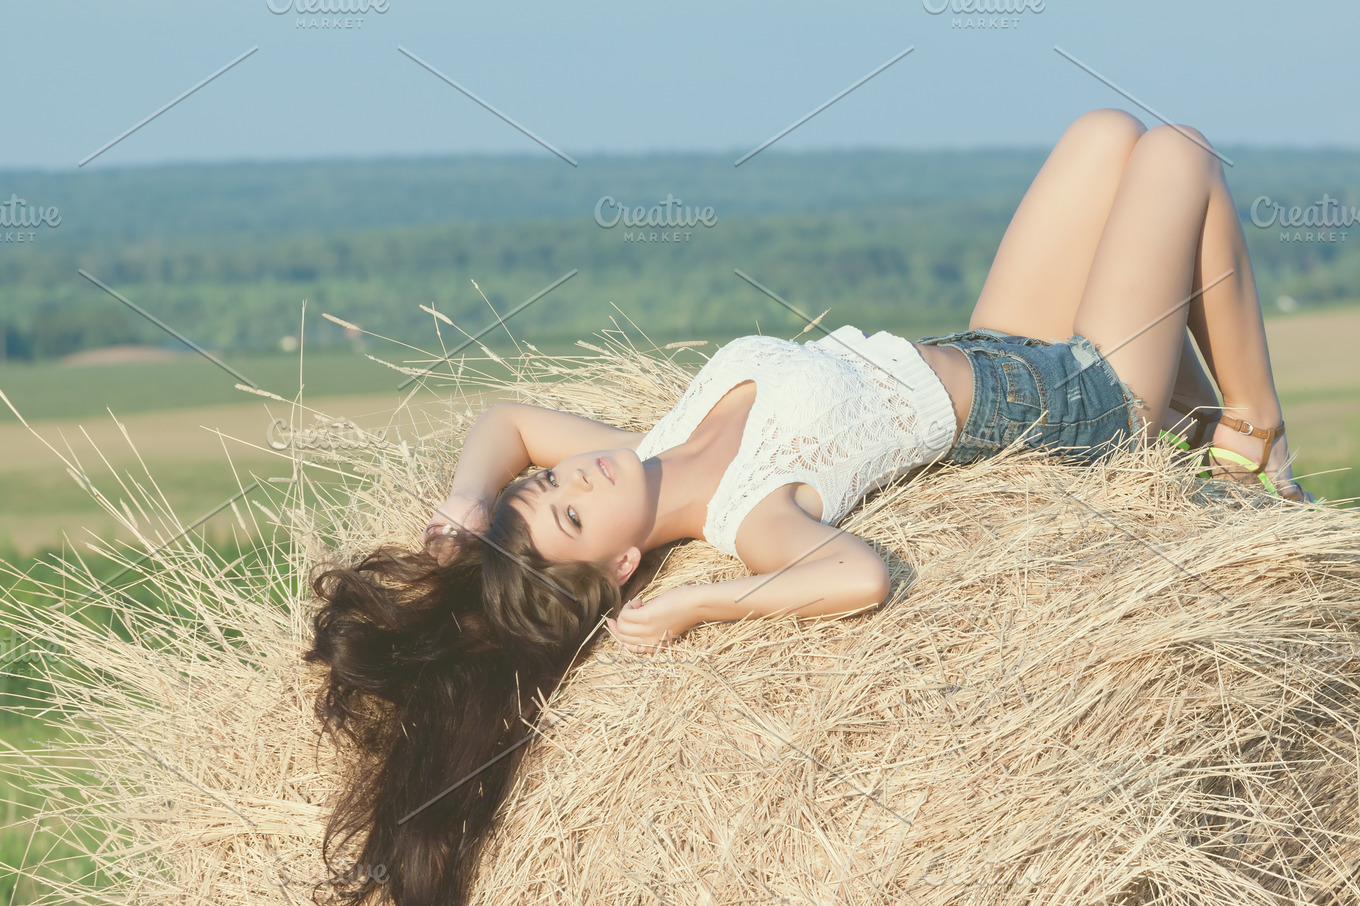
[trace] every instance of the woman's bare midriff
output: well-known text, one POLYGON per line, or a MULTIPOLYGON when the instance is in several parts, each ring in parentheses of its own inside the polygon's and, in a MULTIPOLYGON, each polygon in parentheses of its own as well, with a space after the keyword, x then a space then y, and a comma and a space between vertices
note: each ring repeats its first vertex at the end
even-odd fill
POLYGON ((931 346, 912 343, 922 358, 939 378, 950 398, 956 417, 955 438, 966 421, 972 403, 973 381, 972 369, 965 354, 955 347, 931 346))

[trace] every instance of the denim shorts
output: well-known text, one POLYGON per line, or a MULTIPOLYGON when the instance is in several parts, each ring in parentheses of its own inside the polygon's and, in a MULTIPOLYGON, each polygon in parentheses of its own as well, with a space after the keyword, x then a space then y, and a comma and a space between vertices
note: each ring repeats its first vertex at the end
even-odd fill
POLYGON ((1066 341, 1054 343, 982 329, 974 329, 917 341, 923 345, 956 347, 967 355, 974 379, 972 403, 966 420, 950 452, 940 461, 966 464, 991 456, 1021 437, 1028 446, 1090 463, 1119 447, 1131 445, 1142 423, 1134 408, 1140 403, 1088 339, 1077 334, 1066 341))

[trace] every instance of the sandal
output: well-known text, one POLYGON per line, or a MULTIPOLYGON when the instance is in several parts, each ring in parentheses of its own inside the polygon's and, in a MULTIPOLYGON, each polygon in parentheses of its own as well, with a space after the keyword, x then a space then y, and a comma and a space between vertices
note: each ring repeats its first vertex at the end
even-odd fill
POLYGON ((1212 438, 1214 429, 1223 416, 1222 411, 1214 407, 1194 407, 1186 408, 1184 404, 1174 398, 1168 402, 1169 408, 1190 418, 1193 424, 1192 428, 1184 437, 1170 430, 1160 430, 1159 437, 1186 452, 1207 446, 1212 438))
POLYGON ((1209 446, 1205 452, 1210 477, 1227 479, 1252 484, 1259 481, 1270 494, 1296 502, 1313 503, 1316 499, 1296 482, 1291 480, 1292 492, 1282 492, 1279 487, 1265 472, 1265 463, 1275 439, 1285 431, 1284 423, 1272 429, 1259 428, 1244 420, 1221 414, 1218 420, 1232 431, 1260 439, 1262 443, 1263 454, 1260 463, 1253 462, 1241 454, 1218 447, 1209 446))

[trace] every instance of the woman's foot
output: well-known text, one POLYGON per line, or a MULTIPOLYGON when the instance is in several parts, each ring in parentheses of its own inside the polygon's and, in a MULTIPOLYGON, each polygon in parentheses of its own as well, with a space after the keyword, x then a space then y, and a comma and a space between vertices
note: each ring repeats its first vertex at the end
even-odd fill
POLYGON ((1280 497, 1301 502, 1312 502, 1313 498, 1294 480, 1282 422, 1269 428, 1258 427, 1248 420, 1224 414, 1213 431, 1213 444, 1208 453, 1211 475, 1252 483, 1261 482, 1280 497), (1263 476, 1268 482, 1262 482, 1263 476))

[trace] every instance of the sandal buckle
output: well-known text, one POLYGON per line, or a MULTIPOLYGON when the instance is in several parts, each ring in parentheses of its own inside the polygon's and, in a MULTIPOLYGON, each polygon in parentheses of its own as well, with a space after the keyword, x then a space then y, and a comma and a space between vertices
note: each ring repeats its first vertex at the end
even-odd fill
POLYGON ((1247 435, 1253 435, 1257 433, 1257 430, 1253 424, 1245 420, 1239 420, 1238 425, 1235 430, 1240 434, 1247 435))

